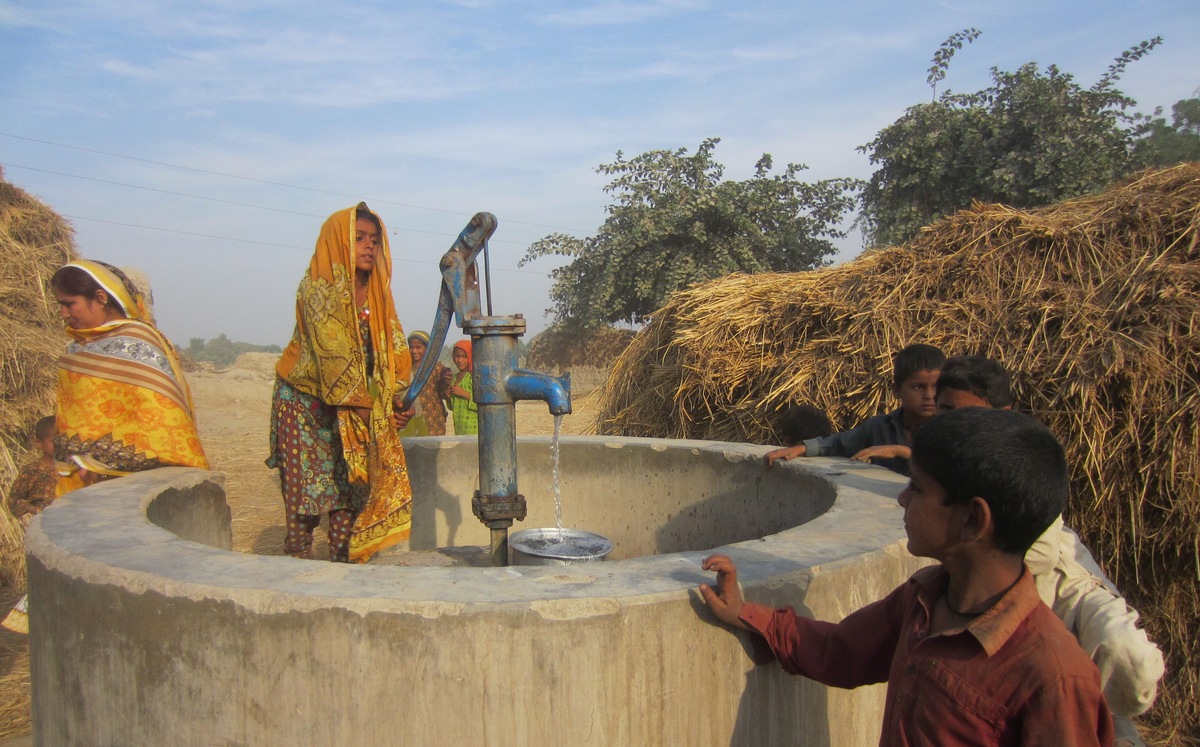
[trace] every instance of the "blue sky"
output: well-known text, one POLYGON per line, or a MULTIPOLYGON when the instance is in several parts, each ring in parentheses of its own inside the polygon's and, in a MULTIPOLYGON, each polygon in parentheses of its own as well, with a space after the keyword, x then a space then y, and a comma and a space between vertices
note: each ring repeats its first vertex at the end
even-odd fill
MULTIPOLYGON (((293 0, 0 0, 0 160, 7 180, 34 194, 73 223, 83 255, 141 269, 153 282, 160 325, 178 344, 223 333, 248 342, 285 344, 292 330, 295 289, 324 217, 363 198, 382 215, 391 236, 398 311, 406 329, 428 329, 440 287, 436 262, 475 211, 493 211, 501 223, 491 245, 494 314, 525 314, 531 337, 547 325, 550 258, 516 268, 528 245, 553 231, 592 236, 611 202, 595 166, 652 149, 695 148, 705 137, 721 137, 716 154, 730 178, 747 178, 761 153, 772 153, 777 173, 788 162, 808 164, 807 178, 870 177, 871 165, 855 148, 932 93, 925 81, 932 54, 948 35, 970 26, 984 34, 955 57, 943 87, 972 92, 989 83, 988 69, 1053 64, 1091 86, 1121 51, 1159 34, 1165 43, 1127 71, 1119 85, 1146 112, 1192 96, 1200 85, 1200 4, 1194 0, 1142 1, 791 2, 678 0, 612 1, 300 2, 293 0)), ((841 243, 839 260, 857 255, 859 240, 841 243)))

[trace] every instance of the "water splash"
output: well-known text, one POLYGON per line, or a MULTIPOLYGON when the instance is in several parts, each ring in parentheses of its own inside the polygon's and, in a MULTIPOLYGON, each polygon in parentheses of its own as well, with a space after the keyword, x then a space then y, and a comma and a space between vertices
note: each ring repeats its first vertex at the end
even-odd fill
POLYGON ((554 419, 554 429, 551 447, 553 457, 552 478, 557 532, 555 541, 561 543, 563 539, 563 526, 560 485, 559 478, 559 459, 560 453, 559 442, 562 414, 555 414, 554 419))

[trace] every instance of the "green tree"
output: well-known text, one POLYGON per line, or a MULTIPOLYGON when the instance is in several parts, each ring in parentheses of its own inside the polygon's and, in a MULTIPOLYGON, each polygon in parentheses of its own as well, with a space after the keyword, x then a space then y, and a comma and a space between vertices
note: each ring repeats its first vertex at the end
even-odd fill
POLYGON ((1144 165, 1163 167, 1185 162, 1200 161, 1200 97, 1178 101, 1172 108, 1172 124, 1168 125, 1165 119, 1161 117, 1161 109, 1155 111, 1155 117, 1149 122, 1147 135, 1135 143, 1134 152, 1136 159, 1144 165))
MULTIPOLYGON (((947 90, 930 103, 911 106, 899 120, 881 130, 871 142, 860 147, 878 167, 862 192, 860 222, 870 244, 900 244, 934 220, 968 206, 973 199, 1022 207, 1042 205, 1101 190, 1136 166, 1131 147, 1146 126, 1145 117, 1130 111, 1137 104, 1114 86, 1126 67, 1161 43, 1161 36, 1138 44, 1120 55, 1096 84, 1086 90, 1052 64, 1043 71, 1031 62, 1010 73, 992 67, 992 85, 975 93, 957 94, 947 90)), ((936 54, 927 80, 932 87, 944 78, 954 51, 977 38, 980 32, 970 28, 949 37, 936 54)))
POLYGON ((235 361, 237 356, 233 342, 222 332, 217 338, 210 339, 205 346, 205 353, 203 359, 208 361, 219 367, 227 367, 235 361))
POLYGON ((807 184, 796 179, 804 165, 789 164, 782 174, 771 175, 772 157, 765 153, 756 164, 754 177, 742 181, 722 180, 724 167, 712 158, 719 138, 705 139, 693 155, 686 149, 649 151, 627 161, 619 150, 614 163, 599 165, 597 172, 614 177, 604 190, 613 196, 607 218, 594 237, 578 238, 556 232, 533 243, 519 265, 550 254, 571 257, 571 262, 552 271, 551 312, 560 323, 585 328, 616 322, 640 323, 664 304, 669 295, 693 283, 737 272, 794 271, 818 267, 836 250, 831 240, 846 235, 839 225, 855 205, 854 193, 861 183, 852 179, 829 179, 807 184))

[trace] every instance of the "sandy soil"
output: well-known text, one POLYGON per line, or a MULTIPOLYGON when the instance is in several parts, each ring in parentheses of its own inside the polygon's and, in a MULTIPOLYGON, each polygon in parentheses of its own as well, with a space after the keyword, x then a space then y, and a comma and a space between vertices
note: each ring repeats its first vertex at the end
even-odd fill
MULTIPOLYGON (((226 492, 232 513, 234 550, 259 554, 281 554, 284 533, 283 516, 277 473, 263 465, 268 451, 269 412, 276 356, 269 354, 246 354, 230 369, 217 373, 199 371, 188 375, 196 408, 200 434, 213 469, 227 474, 226 492)), ((544 435, 553 433, 553 419, 543 402, 520 402, 517 406, 517 429, 519 435, 544 435)), ((563 418, 562 435, 576 435, 585 432, 594 417, 594 395, 575 393, 572 414, 563 418)), ((325 530, 319 529, 315 534, 318 540, 313 552, 313 558, 325 557, 320 538, 325 530)))

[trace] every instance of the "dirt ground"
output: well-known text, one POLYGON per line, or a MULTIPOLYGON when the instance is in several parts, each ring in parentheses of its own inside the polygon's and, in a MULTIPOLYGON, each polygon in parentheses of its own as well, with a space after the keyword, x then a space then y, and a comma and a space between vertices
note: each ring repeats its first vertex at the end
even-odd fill
MULTIPOLYGON (((263 464, 267 455, 270 406, 276 354, 251 353, 241 356, 232 368, 219 372, 198 371, 187 375, 194 399, 200 434, 213 469, 226 473, 226 494, 232 512, 233 544, 235 551, 271 555, 281 554, 284 535, 283 510, 276 473, 263 464)), ((30 734, 29 657, 26 637, 0 628, 0 739, 30 734)), ((564 416, 561 434, 576 435, 587 432, 594 418, 596 397, 593 388, 601 379, 601 372, 586 372, 575 380, 572 415, 564 416)), ((520 402, 517 406, 517 431, 519 435, 544 435, 553 433, 553 418, 542 402, 520 402)), ((324 527, 316 532, 313 558, 325 557, 324 527)), ((9 609, 17 598, 0 598, 0 608, 9 609)))

